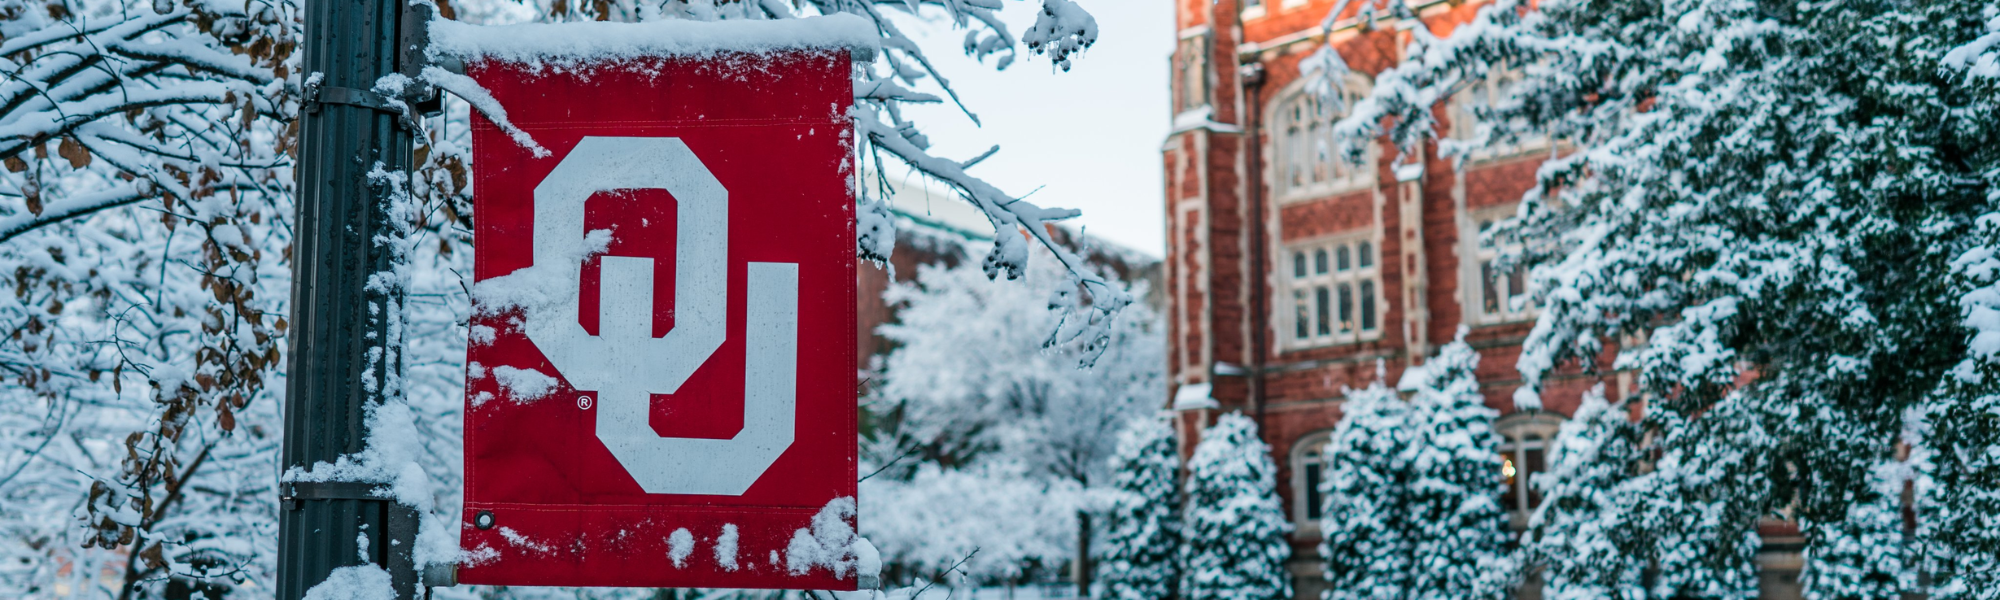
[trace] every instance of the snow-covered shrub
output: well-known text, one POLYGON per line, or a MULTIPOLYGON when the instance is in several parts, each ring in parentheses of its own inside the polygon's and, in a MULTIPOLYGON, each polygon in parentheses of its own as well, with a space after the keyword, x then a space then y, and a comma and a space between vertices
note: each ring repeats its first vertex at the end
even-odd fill
MULTIPOLYGON (((1954 287, 1959 291, 1962 321, 1971 332, 1967 356, 1951 373, 1944 388, 1919 409, 1918 423, 1905 432, 1903 438, 1915 448, 1911 461, 1918 471, 1917 537, 1924 560, 1915 566, 1933 576, 1932 596, 1940 600, 1987 599, 1994 590, 2000 590, 2000 451, 2000 374, 2000 213, 1990 213, 1977 220, 1979 245, 1955 260, 1954 287)), ((1985 90, 2000 89, 2000 77, 1988 77, 1985 90)), ((1995 27, 1986 39, 2000 39, 2000 26, 1995 27)))
POLYGON ((1645 597, 1644 577, 1652 541, 1632 517, 1638 512, 1633 504, 1638 498, 1627 484, 1637 476, 1642 456, 1640 428, 1632 421, 1627 403, 1607 404, 1601 385, 1586 393, 1571 420, 1564 422, 1548 453, 1548 472, 1536 474, 1531 482, 1543 498, 1529 522, 1529 531, 1523 540, 1523 559, 1542 573, 1544 597, 1553 600, 1588 600, 1604 598, 1635 600, 1645 597))
POLYGON ((1328 584, 1325 600, 1400 600, 1411 586, 1413 555, 1417 524, 1408 512, 1411 477, 1409 461, 1414 432, 1409 404, 1379 381, 1365 389, 1348 391, 1341 407, 1342 417, 1324 450, 1325 470, 1320 552, 1326 563, 1325 574, 1328 584))
POLYGON ((1658 574, 1652 583, 1652 596, 1712 600, 1752 600, 1760 595, 1757 558, 1763 542, 1754 525, 1763 517, 1771 491, 1771 465, 1766 461, 1774 441, 1758 417, 1762 409, 1743 396, 1734 394, 1697 419, 1685 422, 1674 421, 1671 413, 1650 417, 1667 422, 1656 427, 1671 433, 1660 445, 1664 453, 1652 472, 1632 484, 1636 494, 1642 497, 1635 515, 1654 536, 1652 554, 1658 574))
POLYGON ((1808 538, 1806 562, 1800 579, 1806 600, 1851 600, 1900 599, 1904 592, 1915 590, 1915 572, 1910 569, 1900 498, 1901 489, 1882 490, 1870 488, 1858 491, 1859 498, 1849 504, 1849 511, 1843 520, 1826 523, 1808 523, 1805 528, 1808 538))
POLYGON ((1180 464, 1175 434, 1170 423, 1158 417, 1144 416, 1132 420, 1121 432, 1112 465, 1105 522, 1104 557, 1100 566, 1101 600, 1168 600, 1177 597, 1180 572, 1178 561, 1182 505, 1178 481, 1180 464))
POLYGON ((1424 365, 1425 375, 1413 399, 1410 419, 1415 438, 1404 459, 1409 471, 1406 518, 1415 523, 1408 597, 1418 599, 1447 599, 1502 598, 1511 591, 1515 566, 1506 548, 1509 536, 1507 516, 1498 502, 1506 484, 1498 451, 1502 439, 1491 427, 1497 412, 1485 405, 1474 374, 1479 356, 1463 339, 1442 347, 1438 355, 1424 365))
POLYGON ((1288 538, 1293 528, 1285 515, 1275 489, 1275 471, 1268 446, 1260 439, 1255 422, 1234 412, 1220 416, 1215 424, 1204 431, 1188 464, 1188 476, 1185 482, 1181 597, 1187 600, 1291 600, 1292 594, 1291 576, 1284 566, 1292 554, 1288 538))

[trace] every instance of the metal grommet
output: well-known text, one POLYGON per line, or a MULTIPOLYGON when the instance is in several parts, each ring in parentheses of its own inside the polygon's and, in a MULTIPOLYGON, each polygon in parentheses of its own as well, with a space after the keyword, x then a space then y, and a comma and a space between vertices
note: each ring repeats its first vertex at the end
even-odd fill
POLYGON ((497 521, 494 515, 491 511, 483 510, 476 513, 474 520, 475 527, 480 530, 491 530, 497 521))

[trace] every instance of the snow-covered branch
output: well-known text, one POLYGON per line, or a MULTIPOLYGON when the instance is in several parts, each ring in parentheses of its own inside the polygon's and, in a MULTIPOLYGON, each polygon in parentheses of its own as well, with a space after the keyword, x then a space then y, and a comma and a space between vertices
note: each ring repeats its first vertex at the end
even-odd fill
POLYGON ((1007 194, 966 172, 966 164, 930 155, 898 131, 875 119, 873 114, 857 114, 857 127, 870 143, 896 156, 914 169, 952 185, 987 216, 998 235, 982 266, 989 277, 1020 278, 1027 268, 1028 250, 1025 240, 1007 232, 1019 232, 1041 244, 1065 268, 1074 287, 1089 294, 1088 303, 1079 302, 1069 290, 1059 290, 1050 300, 1051 308, 1071 311, 1075 320, 1066 319, 1058 323, 1044 345, 1055 345, 1083 339, 1085 352, 1081 359, 1085 366, 1094 361, 1109 341, 1109 324, 1133 299, 1122 286, 1091 270, 1080 257, 1055 242, 1049 230, 1054 222, 1076 217, 1081 213, 1073 209, 1047 209, 1007 194))

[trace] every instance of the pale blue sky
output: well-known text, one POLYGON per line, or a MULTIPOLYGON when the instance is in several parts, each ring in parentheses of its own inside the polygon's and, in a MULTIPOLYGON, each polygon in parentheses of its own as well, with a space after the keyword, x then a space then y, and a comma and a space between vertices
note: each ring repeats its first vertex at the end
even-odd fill
MULTIPOLYGON (((1161 0, 1077 0, 1097 18, 1100 40, 1066 72, 1053 70, 1048 59, 1023 52, 1004 72, 976 63, 961 51, 964 35, 944 22, 907 25, 984 126, 975 126, 950 103, 906 111, 927 133, 935 154, 963 161, 998 143, 1002 151, 971 171, 1013 195, 1041 189, 1028 198, 1038 204, 1082 209, 1081 223, 1088 232, 1157 256, 1164 251, 1161 147, 1170 124, 1166 65, 1174 44, 1172 3, 1161 0)), ((1007 0, 1004 18, 1016 38, 1032 24, 1041 4, 1038 0, 1007 0)))

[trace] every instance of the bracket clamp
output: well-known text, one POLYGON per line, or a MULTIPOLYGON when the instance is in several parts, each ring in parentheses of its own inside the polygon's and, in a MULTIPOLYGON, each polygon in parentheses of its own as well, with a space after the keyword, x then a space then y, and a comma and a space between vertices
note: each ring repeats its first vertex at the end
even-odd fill
POLYGON ((310 482, 284 482, 280 484, 280 498, 287 510, 296 509, 300 500, 365 500, 389 502, 394 500, 387 484, 344 481, 310 482))
POLYGON ((308 101, 314 104, 337 104, 355 106, 400 115, 402 111, 392 105, 386 97, 375 92, 353 88, 334 86, 316 86, 307 93, 308 101))

